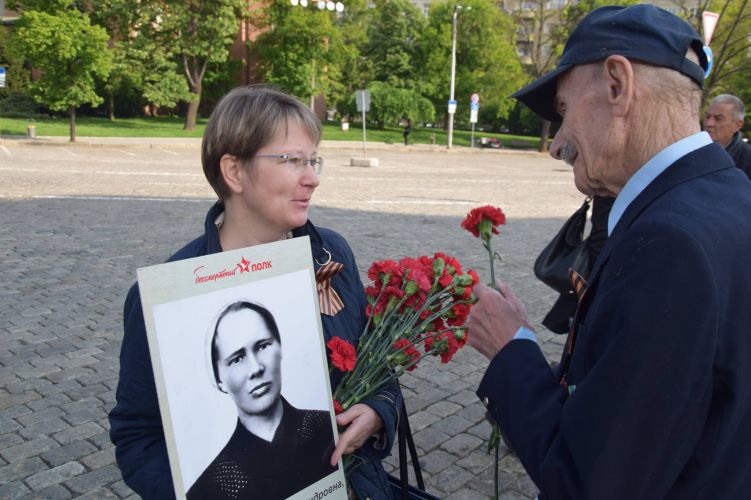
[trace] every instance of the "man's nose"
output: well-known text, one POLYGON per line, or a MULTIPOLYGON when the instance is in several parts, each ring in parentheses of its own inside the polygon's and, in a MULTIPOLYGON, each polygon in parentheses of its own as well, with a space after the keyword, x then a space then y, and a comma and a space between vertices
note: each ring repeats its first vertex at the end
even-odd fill
POLYGON ((550 147, 549 152, 552 157, 557 160, 559 160, 562 158, 560 156, 562 147, 564 143, 557 132, 550 147))

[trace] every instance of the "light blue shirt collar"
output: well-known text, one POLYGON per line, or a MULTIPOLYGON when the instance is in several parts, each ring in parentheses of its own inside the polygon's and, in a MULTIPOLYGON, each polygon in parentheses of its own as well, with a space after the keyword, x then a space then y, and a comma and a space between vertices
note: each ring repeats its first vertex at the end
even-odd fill
POLYGON ((608 220, 608 235, 610 235, 625 211, 634 199, 656 178, 671 165, 686 154, 712 143, 712 139, 707 132, 699 132, 676 142, 659 152, 638 170, 627 182, 615 200, 611 209, 608 220))

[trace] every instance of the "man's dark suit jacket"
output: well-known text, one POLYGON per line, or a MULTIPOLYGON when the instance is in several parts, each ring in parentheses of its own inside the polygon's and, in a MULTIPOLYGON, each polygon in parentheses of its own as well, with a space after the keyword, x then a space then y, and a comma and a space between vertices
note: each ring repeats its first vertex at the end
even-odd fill
POLYGON ((513 340, 494 357, 478 391, 540 491, 540 499, 751 499, 751 259, 751 183, 719 145, 711 144, 684 156, 655 179, 627 208, 601 253, 589 278, 590 286, 576 315, 577 335, 569 365, 568 390, 562 386, 537 345, 529 340, 513 340))

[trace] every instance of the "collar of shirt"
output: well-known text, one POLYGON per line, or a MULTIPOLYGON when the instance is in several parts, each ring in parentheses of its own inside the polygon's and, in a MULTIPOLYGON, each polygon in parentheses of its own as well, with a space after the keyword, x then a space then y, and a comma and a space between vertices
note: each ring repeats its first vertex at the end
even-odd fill
POLYGON ((623 214, 633 200, 656 178, 671 165, 686 154, 712 143, 711 138, 707 132, 699 132, 676 142, 659 152, 638 170, 627 182, 615 200, 611 209, 608 220, 608 237, 612 234, 613 230, 623 214))

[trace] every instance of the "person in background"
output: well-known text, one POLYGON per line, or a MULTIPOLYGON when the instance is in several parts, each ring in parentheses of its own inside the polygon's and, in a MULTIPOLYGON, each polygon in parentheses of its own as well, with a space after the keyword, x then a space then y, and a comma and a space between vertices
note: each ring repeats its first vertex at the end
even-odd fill
POLYGON ((745 110, 744 104, 738 97, 728 94, 722 94, 713 99, 705 114, 703 123, 705 129, 714 141, 721 145, 733 159, 737 167, 743 170, 751 179, 751 146, 744 141, 740 131, 744 124, 745 110))
MULTIPOLYGON (((356 345, 366 323, 366 297, 352 250, 342 236, 331 230, 315 226, 307 217, 312 197, 319 183, 323 161, 317 150, 321 135, 321 124, 310 109, 293 97, 268 87, 238 87, 223 97, 212 113, 203 136, 202 159, 204 174, 219 198, 207 213, 203 234, 168 259, 174 261, 291 238, 309 236, 316 270, 338 263, 344 267, 331 278, 331 285, 341 300, 343 308, 327 310, 322 304, 321 321, 326 342, 335 336, 356 345)), ((127 485, 144 498, 161 500, 175 497, 137 283, 129 290, 124 307, 124 335, 120 357, 120 374, 116 395, 116 404, 109 416, 117 463, 127 485)), ((381 460, 388 456, 394 440, 402 397, 397 385, 392 384, 374 397, 353 406, 336 417, 337 424, 344 429, 330 459, 333 466, 342 454, 356 454, 358 466, 347 475, 348 485, 359 498, 389 499, 391 490, 381 460)), ((336 377, 331 380, 332 391, 340 380, 336 377)))
POLYGON ((573 165, 575 186, 585 195, 616 196, 608 220, 608 237, 587 280, 572 276, 580 300, 559 366, 552 370, 537 342, 531 320, 510 287, 498 279, 497 290, 479 284, 469 321, 469 342, 491 361, 477 391, 539 490, 539 499, 748 499, 751 488, 751 309, 747 306, 751 290, 751 185, 724 150, 700 129, 701 94, 707 62, 702 39, 688 23, 665 10, 645 4, 603 7, 590 12, 570 34, 558 67, 513 95, 545 119, 562 122, 551 147, 551 155, 573 165))
POLYGON ((409 140, 409 136, 411 132, 411 120, 408 119, 406 124, 403 130, 404 145, 408 145, 409 140))

